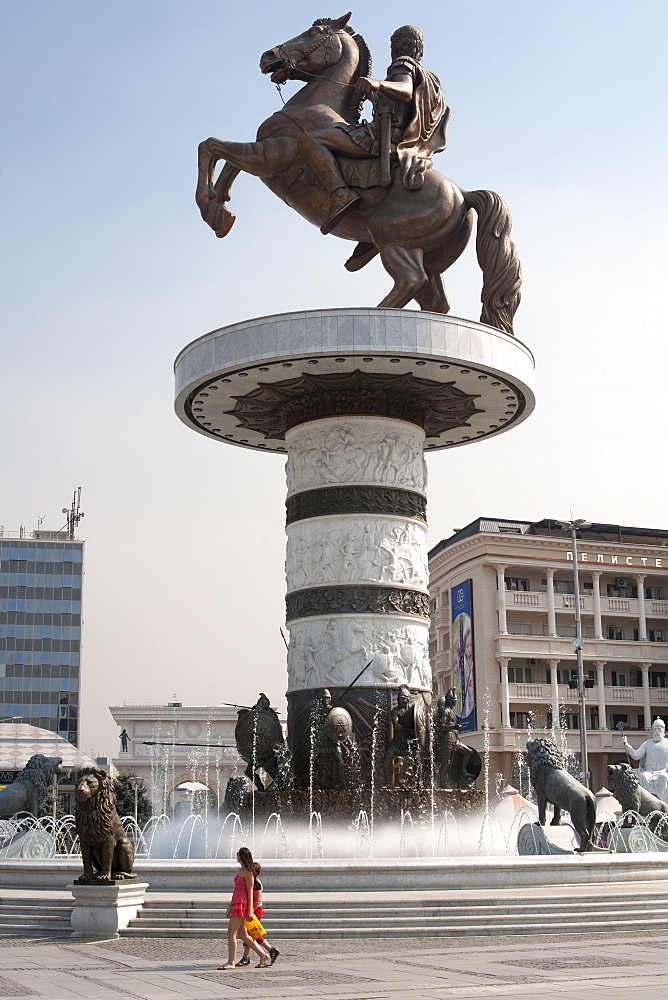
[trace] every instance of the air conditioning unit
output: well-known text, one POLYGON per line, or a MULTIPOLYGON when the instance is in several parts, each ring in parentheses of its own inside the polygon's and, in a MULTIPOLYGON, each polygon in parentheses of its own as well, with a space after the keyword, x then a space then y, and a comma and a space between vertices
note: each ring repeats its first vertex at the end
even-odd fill
POLYGON ((528 665, 532 665, 530 666, 536 665, 537 661, 537 659, 533 658, 531 658, 527 660, 528 665))
POLYGON ((623 578, 619 577, 615 579, 615 585, 618 587, 626 587, 627 585, 627 578, 623 578))

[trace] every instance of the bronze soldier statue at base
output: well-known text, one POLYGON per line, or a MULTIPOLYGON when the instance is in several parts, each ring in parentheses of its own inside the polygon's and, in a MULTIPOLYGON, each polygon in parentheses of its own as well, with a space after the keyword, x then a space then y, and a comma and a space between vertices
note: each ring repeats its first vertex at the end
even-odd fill
POLYGON ((461 743, 458 738, 458 731, 462 728, 457 722, 455 709, 456 699, 456 690, 450 687, 445 696, 439 697, 434 722, 434 751, 437 787, 463 789, 471 787, 480 773, 482 766, 480 755, 476 750, 461 743))

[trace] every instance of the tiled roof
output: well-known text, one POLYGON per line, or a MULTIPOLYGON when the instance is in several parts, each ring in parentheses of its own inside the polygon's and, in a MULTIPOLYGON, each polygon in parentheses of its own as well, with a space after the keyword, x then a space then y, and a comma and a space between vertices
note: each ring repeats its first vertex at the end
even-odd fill
POLYGON ((77 768, 95 766, 95 761, 54 732, 24 724, 0 723, 0 769, 5 770, 23 769, 33 754, 41 753, 47 756, 57 756, 62 758, 62 766, 66 768, 73 767, 77 768))

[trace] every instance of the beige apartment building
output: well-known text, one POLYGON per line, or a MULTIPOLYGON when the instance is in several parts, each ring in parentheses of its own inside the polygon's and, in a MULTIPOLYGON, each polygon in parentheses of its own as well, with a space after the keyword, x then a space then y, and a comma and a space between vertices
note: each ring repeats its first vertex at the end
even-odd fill
MULTIPOLYGON (((528 726, 550 733, 555 719, 561 719, 569 747, 579 753, 578 694, 567 683, 576 669, 573 570, 570 533, 550 519, 534 522, 480 518, 436 545, 429 553, 431 608, 430 654, 435 695, 443 694, 451 685, 461 689, 459 657, 460 637, 451 638, 451 610, 462 585, 471 580, 473 650, 472 678, 475 709, 470 731, 462 734, 461 739, 482 752, 484 717, 488 716, 492 772, 510 780, 515 752, 525 747, 528 726)), ((630 743, 636 746, 651 736, 651 722, 658 715, 668 722, 668 531, 594 523, 579 532, 578 561, 585 674, 595 682, 587 692, 586 712, 589 766, 595 791, 606 783, 606 765, 624 757, 618 723, 624 723, 630 743)))

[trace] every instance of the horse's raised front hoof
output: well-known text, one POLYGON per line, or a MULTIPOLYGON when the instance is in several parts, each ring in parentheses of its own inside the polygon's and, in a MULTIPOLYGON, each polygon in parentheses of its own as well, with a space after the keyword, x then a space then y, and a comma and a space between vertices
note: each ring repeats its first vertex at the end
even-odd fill
POLYGON ((199 207, 203 219, 210 227, 218 238, 222 238, 228 234, 237 217, 229 210, 225 204, 209 200, 202 203, 199 207))

